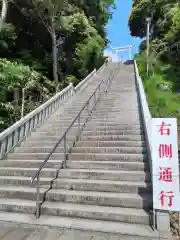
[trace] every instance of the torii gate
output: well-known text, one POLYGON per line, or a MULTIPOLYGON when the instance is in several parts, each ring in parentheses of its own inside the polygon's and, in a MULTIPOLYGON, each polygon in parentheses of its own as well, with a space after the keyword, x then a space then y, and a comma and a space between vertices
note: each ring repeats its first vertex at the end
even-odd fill
MULTIPOLYGON (((129 60, 132 60, 132 52, 133 48, 138 47, 135 45, 130 45, 126 46, 113 48, 111 46, 111 50, 116 52, 115 53, 116 57, 118 57, 119 53, 122 52, 127 51, 128 49, 129 55, 129 60)), ((123 59, 120 59, 120 61, 123 61, 123 59)))

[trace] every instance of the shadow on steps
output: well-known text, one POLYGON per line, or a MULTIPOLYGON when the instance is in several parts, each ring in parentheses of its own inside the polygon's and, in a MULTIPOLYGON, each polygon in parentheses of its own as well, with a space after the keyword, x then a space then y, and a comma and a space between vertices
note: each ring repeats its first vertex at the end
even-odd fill
POLYGON ((128 60, 123 63, 126 65, 132 65, 133 64, 133 60, 128 60))

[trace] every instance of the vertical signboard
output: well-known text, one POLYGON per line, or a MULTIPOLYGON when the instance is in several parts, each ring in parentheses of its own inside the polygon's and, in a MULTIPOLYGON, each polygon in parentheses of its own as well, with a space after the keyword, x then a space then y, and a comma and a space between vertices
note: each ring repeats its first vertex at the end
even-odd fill
POLYGON ((154 209, 158 209, 172 211, 180 211, 180 205, 179 182, 179 170, 178 149, 177 126, 177 120, 174 118, 152 118, 152 156, 153 178, 153 199, 154 209))

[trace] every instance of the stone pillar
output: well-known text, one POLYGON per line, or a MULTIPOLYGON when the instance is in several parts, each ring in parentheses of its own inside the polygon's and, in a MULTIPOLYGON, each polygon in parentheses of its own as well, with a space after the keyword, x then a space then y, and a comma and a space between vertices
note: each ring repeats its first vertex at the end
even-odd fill
POLYGON ((170 235, 170 224, 169 213, 168 211, 156 210, 156 215, 157 229, 159 232, 159 240, 162 240, 169 239, 170 235))

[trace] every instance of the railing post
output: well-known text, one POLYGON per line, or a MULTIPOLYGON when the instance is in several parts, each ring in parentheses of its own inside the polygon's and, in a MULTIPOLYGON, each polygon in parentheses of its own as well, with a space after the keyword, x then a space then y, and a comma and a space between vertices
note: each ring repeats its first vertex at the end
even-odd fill
POLYGON ((104 87, 105 91, 104 91, 106 95, 107 93, 107 91, 108 79, 106 79, 105 82, 104 86, 105 85, 104 87))
POLYGON ((40 216, 40 185, 39 187, 40 183, 39 181, 40 179, 40 175, 37 176, 36 189, 36 198, 37 196, 36 203, 36 218, 38 219, 40 216))
POLYGON ((100 97, 100 84, 98 87, 98 100, 96 101, 99 101, 100 97))
POLYGON ((89 100, 87 103, 87 107, 88 117, 90 115, 89 112, 89 100))
POLYGON ((80 119, 80 115, 79 113, 78 122, 78 139, 80 142, 81 138, 81 130, 80 119))
POLYGON ((67 157, 67 137, 65 133, 64 140, 64 161, 63 168, 66 168, 67 167, 66 163, 67 157))
POLYGON ((73 84, 74 83, 69 83, 69 85, 71 88, 71 95, 73 96, 75 94, 75 90, 73 84))

